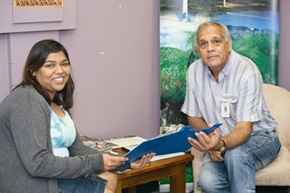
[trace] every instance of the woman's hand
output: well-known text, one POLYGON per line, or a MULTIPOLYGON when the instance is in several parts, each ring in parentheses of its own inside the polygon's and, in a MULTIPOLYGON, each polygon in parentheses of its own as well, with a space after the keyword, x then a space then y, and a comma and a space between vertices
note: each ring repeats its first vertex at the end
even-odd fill
POLYGON ((112 170, 116 168, 122 164, 129 159, 127 158, 126 158, 119 156, 115 156, 105 153, 103 155, 104 166, 104 170, 107 171, 112 170))
POLYGON ((155 154, 156 153, 149 153, 151 154, 144 155, 141 159, 131 163, 131 165, 130 163, 131 168, 136 169, 141 169, 148 164, 149 164, 150 161, 155 154))

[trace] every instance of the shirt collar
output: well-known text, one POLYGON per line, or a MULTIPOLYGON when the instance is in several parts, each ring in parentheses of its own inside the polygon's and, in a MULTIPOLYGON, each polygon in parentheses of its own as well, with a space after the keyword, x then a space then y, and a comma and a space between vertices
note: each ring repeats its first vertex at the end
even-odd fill
MULTIPOLYGON (((230 72, 231 67, 233 64, 232 60, 233 61, 235 57, 235 55, 236 53, 232 50, 230 54, 229 59, 227 63, 224 68, 223 68, 221 72, 225 75, 223 76, 228 76, 230 72)), ((207 68, 208 70, 208 75, 211 75, 211 72, 208 66, 204 64, 207 68)))
POLYGON ((223 72, 225 76, 228 76, 230 72, 230 70, 232 66, 235 54, 236 53, 232 50, 230 54, 229 59, 227 63, 224 68, 223 68, 221 72, 223 72))

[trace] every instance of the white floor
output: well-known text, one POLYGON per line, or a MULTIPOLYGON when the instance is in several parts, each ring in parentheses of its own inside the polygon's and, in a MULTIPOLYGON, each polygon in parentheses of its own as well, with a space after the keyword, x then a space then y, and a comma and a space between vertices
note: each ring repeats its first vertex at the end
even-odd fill
MULTIPOLYGON (((160 191, 158 192, 163 193, 169 193, 170 191, 170 189, 169 184, 163 184, 161 185, 160 186, 160 191)), ((186 183, 186 193, 190 193, 193 189, 193 183, 186 183)))

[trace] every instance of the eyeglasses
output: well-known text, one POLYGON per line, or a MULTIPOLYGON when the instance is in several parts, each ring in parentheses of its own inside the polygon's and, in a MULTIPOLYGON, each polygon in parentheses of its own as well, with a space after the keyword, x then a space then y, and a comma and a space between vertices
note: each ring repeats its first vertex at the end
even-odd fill
MULTIPOLYGON (((199 47, 203 49, 207 48, 209 44, 209 41, 202 41, 204 40, 200 41, 198 44, 198 48, 199 47)), ((211 43, 212 44, 216 46, 222 45, 221 44, 223 40, 218 38, 219 39, 214 39, 210 41, 211 43)))

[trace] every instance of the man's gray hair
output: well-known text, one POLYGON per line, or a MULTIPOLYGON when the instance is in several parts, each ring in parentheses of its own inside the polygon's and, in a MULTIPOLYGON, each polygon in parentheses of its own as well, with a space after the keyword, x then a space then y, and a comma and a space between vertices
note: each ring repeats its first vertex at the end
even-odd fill
POLYGON ((212 21, 208 21, 206 22, 205 22, 199 25, 196 32, 195 37, 195 46, 198 46, 197 41, 197 34, 204 28, 208 26, 217 26, 222 29, 223 33, 223 37, 226 42, 229 42, 227 41, 231 38, 230 35, 228 28, 224 24, 212 21))

